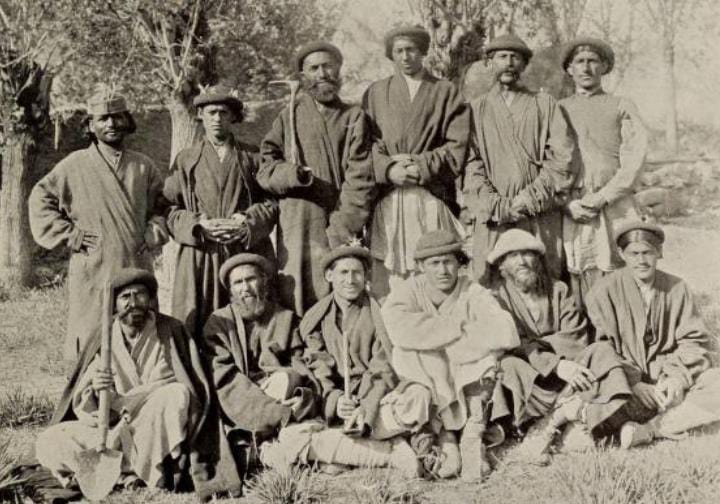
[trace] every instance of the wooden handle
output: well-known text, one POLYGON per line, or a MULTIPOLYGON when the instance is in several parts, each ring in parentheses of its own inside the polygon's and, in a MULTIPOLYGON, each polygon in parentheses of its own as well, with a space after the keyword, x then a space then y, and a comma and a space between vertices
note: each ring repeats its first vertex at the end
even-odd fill
MULTIPOLYGON (((111 334, 112 328, 113 306, 112 291, 108 282, 105 287, 103 295, 102 329, 101 336, 100 353, 101 369, 111 371, 111 334)), ((98 447, 101 451, 106 449, 107 440, 109 428, 110 412, 110 391, 106 389, 100 391, 99 396, 99 411, 98 424, 100 436, 98 447)))
POLYGON ((289 110, 290 133, 291 137, 291 160, 294 165, 299 165, 299 157, 296 133, 296 127, 295 108, 297 88, 295 86, 291 86, 289 110))

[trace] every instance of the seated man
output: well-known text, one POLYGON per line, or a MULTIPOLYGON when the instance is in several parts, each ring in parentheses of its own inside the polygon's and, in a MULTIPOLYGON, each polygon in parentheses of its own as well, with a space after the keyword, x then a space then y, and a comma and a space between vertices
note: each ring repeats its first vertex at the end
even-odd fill
POLYGON ((396 467, 412 478, 422 474, 420 462, 406 440, 397 436, 418 432, 429 420, 430 392, 417 383, 399 383, 389 361, 391 350, 378 304, 365 290, 370 259, 369 250, 353 244, 339 247, 326 254, 321 266, 333 291, 316 303, 305 315, 300 326, 301 334, 307 346, 304 359, 314 378, 321 401, 321 413, 328 427, 343 426, 337 429, 323 427, 310 433, 302 428, 285 429, 274 451, 263 452, 264 461, 270 465, 276 465, 275 455, 300 452, 292 447, 291 438, 302 439, 303 454, 290 460, 314 461, 328 464, 361 467, 396 467))
POLYGON ((490 469, 483 451, 482 436, 485 425, 485 406, 493 386, 498 357, 504 350, 515 347, 519 342, 512 318, 498 304, 489 291, 459 273, 460 267, 468 263, 460 241, 449 231, 428 232, 418 240, 414 254, 421 274, 411 277, 390 292, 382 311, 393 347, 392 365, 401 378, 424 385, 431 390, 435 414, 433 418, 442 453, 437 475, 443 478, 455 476, 462 470, 462 479, 476 479, 490 469), (457 435, 462 430, 462 443, 458 447, 457 435))
POLYGON ((527 436, 519 453, 524 461, 546 463, 549 459, 548 451, 559 428, 568 422, 576 422, 595 438, 604 436, 603 424, 628 401, 631 391, 620 362, 611 346, 605 342, 589 344, 587 319, 577 308, 566 284, 549 278, 544 263, 545 246, 542 241, 524 230, 512 229, 502 235, 487 258, 493 289, 502 307, 512 314, 520 337, 520 345, 501 359, 502 393, 494 396, 492 420, 511 420, 515 427, 522 427, 535 419, 547 416, 547 426, 539 422, 534 435, 527 436))
POLYGON ((293 360, 301 356, 303 344, 298 331, 299 320, 293 312, 278 305, 270 297, 270 283, 275 274, 275 266, 267 259, 257 254, 241 253, 226 260, 220 268, 220 283, 230 291, 231 303, 213 312, 204 326, 203 343, 204 354, 215 386, 226 432, 233 442, 252 446, 252 438, 261 441, 273 436, 292 419, 301 419, 312 413, 313 402, 311 389, 300 386, 303 378, 292 368, 293 360))
POLYGON ((115 319, 111 327, 111 369, 103 369, 99 354, 100 338, 93 339, 85 348, 69 383, 64 392, 49 428, 37 437, 36 456, 41 464, 51 470, 64 486, 68 486, 79 469, 81 452, 96 448, 99 438, 97 426, 99 391, 110 390, 112 428, 108 441, 111 448, 122 451, 122 476, 119 482, 130 486, 144 485, 174 490, 187 489, 189 475, 202 499, 220 491, 239 491, 240 483, 231 460, 225 459, 229 465, 212 468, 206 465, 220 453, 226 451, 213 442, 211 423, 218 420, 211 415, 209 396, 210 389, 195 345, 179 321, 150 310, 156 300, 157 282, 150 272, 134 268, 121 269, 112 283, 111 294, 114 300, 115 319), (209 477, 214 474, 222 476, 224 488, 214 487, 209 477))
POLYGON ((644 222, 631 222, 617 229, 614 237, 625 266, 600 280, 590 292, 587 305, 589 316, 596 328, 597 339, 609 341, 621 358, 625 372, 632 387, 633 397, 614 419, 622 447, 627 448, 648 442, 657 437, 676 437, 690 429, 720 420, 720 369, 711 367, 711 336, 698 312, 688 285, 681 279, 657 269, 657 260, 662 257, 664 233, 658 226, 644 222))

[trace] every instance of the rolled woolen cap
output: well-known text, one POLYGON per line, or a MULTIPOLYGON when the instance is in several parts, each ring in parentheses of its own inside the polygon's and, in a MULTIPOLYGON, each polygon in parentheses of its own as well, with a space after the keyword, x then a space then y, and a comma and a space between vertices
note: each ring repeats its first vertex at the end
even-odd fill
POLYGON ((493 52, 500 50, 510 50, 515 51, 523 55, 528 63, 533 55, 533 51, 529 48, 525 42, 517 36, 512 34, 507 34, 497 37, 488 43, 484 50, 486 55, 490 57, 493 52))
POLYGON ((521 229, 513 228, 505 232, 500 236, 493 249, 488 255, 486 260, 490 265, 494 265, 507 254, 512 252, 529 250, 536 252, 541 255, 545 255, 546 249, 542 241, 530 233, 521 229))
POLYGON ((414 260, 423 260, 430 257, 451 253, 460 254, 465 255, 462 248, 463 244, 456 235, 449 231, 445 230, 437 230, 425 234, 420 237, 416 244, 414 255, 414 260))
POLYGON ((229 288, 229 276, 232 270, 241 265, 251 264, 259 267, 270 279, 275 275, 276 271, 275 265, 269 260, 261 255, 250 253, 240 253, 228 258, 221 266, 219 273, 220 282, 224 287, 229 288))
POLYGON ((615 231, 614 235, 615 243, 623 249, 626 244, 624 238, 626 234, 635 231, 641 231, 649 233, 657 240, 657 245, 663 245, 665 238, 665 233, 659 226, 653 223, 638 220, 636 221, 631 221, 621 224, 615 231))
POLYGON ((369 267, 371 260, 371 256, 369 250, 358 243, 354 244, 342 245, 328 252, 323 258, 321 264, 323 272, 324 271, 331 267, 336 260, 347 257, 353 257, 363 261, 367 268, 369 267))
POLYGON ((424 55, 428 53, 430 42, 430 36, 426 29, 418 25, 403 25, 395 28, 386 33, 384 38, 385 50, 385 54, 388 59, 392 60, 392 52, 394 41, 396 37, 405 37, 414 41, 418 48, 424 55))
POLYGON ((199 95, 194 98, 193 103, 194 107, 200 107, 211 104, 225 104, 230 108, 237 120, 241 120, 243 117, 244 104, 239 98, 236 91, 225 85, 220 84, 218 85, 210 86, 203 90, 199 95))
POLYGON ((125 112, 129 112, 125 98, 117 94, 105 90, 97 93, 88 99, 86 106, 87 113, 92 116, 100 116, 125 112))
POLYGON ((328 42, 322 41, 314 41, 302 46, 297 52, 294 57, 294 67, 297 73, 302 72, 304 59, 309 55, 316 52, 327 52, 334 56, 337 61, 339 66, 341 66, 343 62, 343 57, 341 51, 334 45, 328 42))
POLYGON ((119 270, 112 280, 110 286, 114 299, 122 289, 134 284, 139 284, 143 285, 147 288, 151 298, 156 298, 158 287, 158 283, 153 273, 143 269, 132 267, 129 267, 119 270))
POLYGON ((608 73, 613 69, 615 58, 614 52, 610 45, 600 39, 583 36, 574 39, 564 46, 561 55, 562 68, 567 69, 576 48, 580 46, 589 46, 593 48, 607 64, 607 67, 604 74, 608 73))

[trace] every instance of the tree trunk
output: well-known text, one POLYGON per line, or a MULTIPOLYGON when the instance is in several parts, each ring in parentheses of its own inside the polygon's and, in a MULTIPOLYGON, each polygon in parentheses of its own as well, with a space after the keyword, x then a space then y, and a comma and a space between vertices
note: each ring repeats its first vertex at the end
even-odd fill
MULTIPOLYGON (((179 98, 175 98, 168 105, 171 121, 172 136, 171 141, 171 154, 170 158, 172 163, 179 152, 193 143, 198 135, 198 126, 190 107, 179 98)), ((155 272, 159 283, 159 307, 161 312, 169 314, 171 310, 171 303, 176 263, 179 246, 172 238, 163 248, 161 257, 156 262, 155 272)))
POLYGON ((30 133, 23 132, 18 134, 8 134, 2 158, 2 186, 0 194, 0 250, 0 285, 10 289, 26 287, 31 283, 31 269, 32 239, 30 233, 27 201, 29 196, 30 171, 35 157, 35 143, 30 133))
POLYGON ((664 60, 666 76, 667 104, 665 132, 667 154, 675 157, 678 153, 678 125, 677 118, 676 87, 674 73, 674 52, 672 46, 665 47, 664 54, 664 60))

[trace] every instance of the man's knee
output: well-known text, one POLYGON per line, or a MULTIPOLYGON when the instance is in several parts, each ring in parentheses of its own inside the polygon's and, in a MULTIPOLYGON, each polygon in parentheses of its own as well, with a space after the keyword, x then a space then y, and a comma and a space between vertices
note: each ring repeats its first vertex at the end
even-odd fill
POLYGON ((191 392, 187 386, 178 382, 168 384, 164 385, 154 391, 148 402, 163 406, 163 409, 171 409, 179 411, 186 411, 190 408, 191 398, 191 392))
POLYGON ((420 409, 426 410, 430 408, 432 400, 432 395, 430 390, 425 386, 418 384, 412 384, 407 387, 403 393, 404 399, 408 402, 417 405, 420 409))
POLYGON ((261 387, 265 394, 278 401, 282 401, 291 397, 294 393, 295 389, 301 386, 302 378, 299 374, 294 371, 288 369, 286 370, 279 370, 274 372, 263 382, 261 387))

